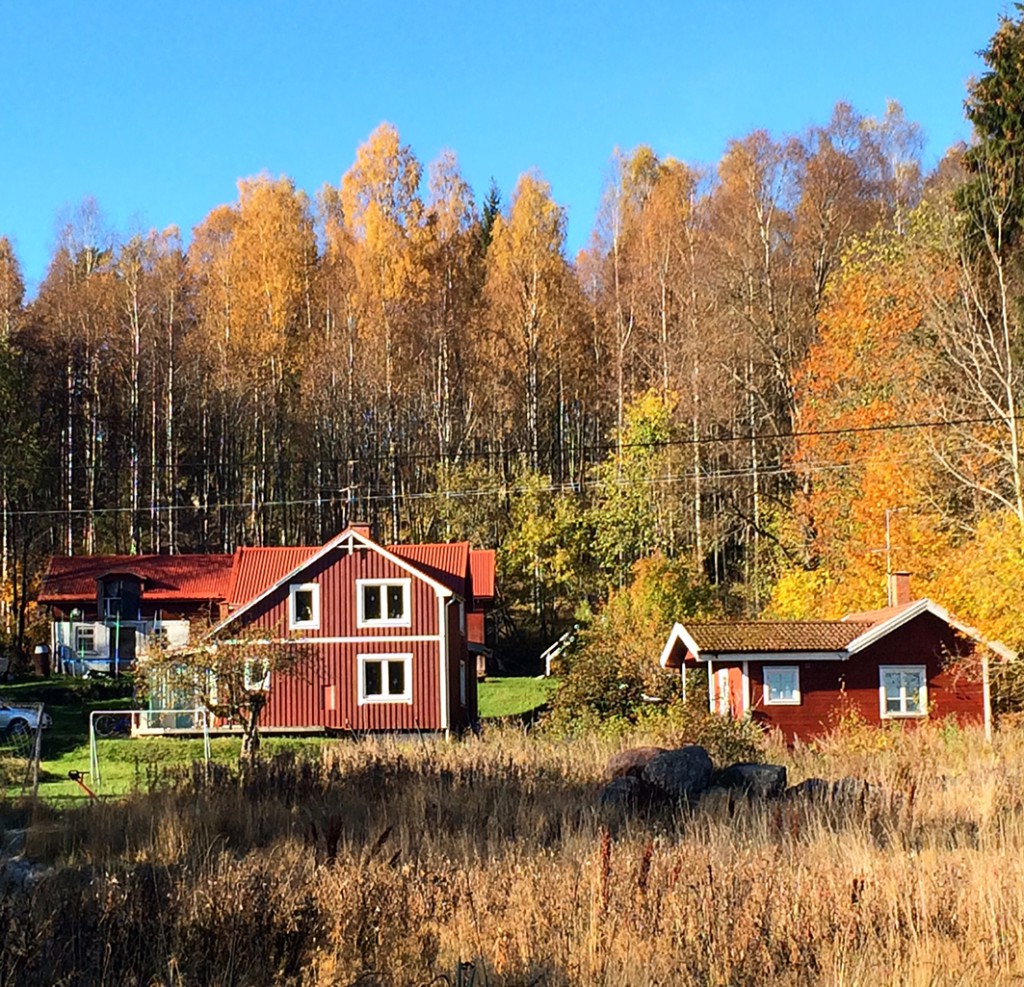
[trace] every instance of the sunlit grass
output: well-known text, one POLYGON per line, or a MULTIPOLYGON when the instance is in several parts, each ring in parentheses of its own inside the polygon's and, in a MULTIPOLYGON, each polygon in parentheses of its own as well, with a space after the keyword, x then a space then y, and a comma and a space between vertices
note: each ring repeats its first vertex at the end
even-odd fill
POLYGON ((517 677, 490 677, 478 685, 478 694, 479 714, 481 718, 495 718, 521 715, 532 711, 544 705, 558 684, 558 680, 553 678, 517 677))
POLYGON ((871 783, 871 797, 842 804, 756 803, 717 797, 691 811, 669 807, 624 817, 598 808, 602 770, 612 751, 651 737, 563 739, 492 725, 481 738, 452 741, 399 738, 327 742, 316 758, 274 760, 243 778, 223 764, 179 775, 154 792, 64 812, 38 811, 26 852, 46 869, 47 878, 0 912, 2 982, 245 983, 404 985, 451 978, 459 961, 476 963, 478 983, 498 987, 529 984, 631 985, 1008 984, 1024 973, 1024 737, 1004 732, 989 749, 978 732, 941 725, 903 733, 850 732, 811 748, 771 750, 795 779, 856 775, 871 783))

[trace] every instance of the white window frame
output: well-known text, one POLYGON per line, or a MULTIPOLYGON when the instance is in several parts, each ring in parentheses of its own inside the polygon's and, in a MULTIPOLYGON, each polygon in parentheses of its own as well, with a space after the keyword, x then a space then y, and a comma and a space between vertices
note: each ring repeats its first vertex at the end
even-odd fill
POLYGON ((879 689, 880 715, 882 719, 917 719, 927 717, 928 713, 928 692, 927 669, 926 665, 879 665, 879 689), (896 712, 887 711, 885 683, 885 676, 890 673, 914 673, 919 675, 921 683, 919 702, 920 709, 913 711, 906 711, 907 694, 905 682, 901 682, 900 690, 901 710, 896 712))
POLYGON ((411 578, 368 578, 356 580, 357 628, 394 627, 412 627, 411 604, 411 578), (383 613, 386 609, 386 586, 401 586, 403 594, 403 617, 394 619, 383 616, 379 618, 367 618, 364 613, 364 589, 368 586, 377 586, 382 588, 381 599, 383 613))
POLYGON ((271 683, 271 671, 269 662, 261 658, 250 658, 245 660, 243 668, 243 687, 246 692, 269 692, 271 683), (262 670, 262 676, 257 677, 262 670), (257 669, 257 664, 262 666, 257 669))
POLYGON ((315 582, 306 583, 291 584, 289 588, 289 630, 320 629, 320 585, 315 582), (302 621, 297 618, 296 597, 299 592, 311 592, 312 618, 306 621, 302 621))
MULTIPOLYGON (((404 704, 411 705, 413 701, 412 665, 413 653, 369 653, 357 655, 357 702, 359 706, 377 704, 404 704), (365 665, 372 662, 390 662, 392 661, 402 661, 404 665, 404 693, 398 694, 384 692, 379 695, 367 695, 365 691, 365 665)), ((382 668, 381 683, 383 688, 388 688, 388 678, 382 668)))
POLYGON ((86 654, 96 654, 95 625, 89 624, 74 625, 73 632, 74 651, 75 655, 86 654), (89 647, 83 648, 80 644, 80 637, 86 636, 91 642, 89 647))
POLYGON ((776 664, 762 666, 763 701, 765 706, 796 706, 802 704, 802 694, 800 682, 800 665, 786 665, 776 664), (795 673, 796 681, 795 698, 789 699, 773 699, 771 695, 771 687, 768 680, 771 671, 783 671, 795 673))

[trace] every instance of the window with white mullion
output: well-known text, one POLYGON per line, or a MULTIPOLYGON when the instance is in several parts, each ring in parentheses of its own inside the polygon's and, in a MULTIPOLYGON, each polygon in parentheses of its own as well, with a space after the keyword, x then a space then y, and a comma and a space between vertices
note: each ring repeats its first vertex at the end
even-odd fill
POLYGON ((357 657, 358 705, 378 703, 412 703, 412 654, 364 654, 357 657))
POLYGON ((765 705, 801 705, 801 700, 799 666, 793 665, 764 665, 763 670, 764 700, 765 705))
POLYGON ((879 666, 880 684, 880 711, 882 718, 919 717, 927 715, 927 686, 925 666, 911 666, 879 666))
POLYGON ((391 579, 383 580, 361 579, 356 583, 357 601, 357 627, 406 627, 411 625, 410 587, 412 582, 408 579, 391 579))

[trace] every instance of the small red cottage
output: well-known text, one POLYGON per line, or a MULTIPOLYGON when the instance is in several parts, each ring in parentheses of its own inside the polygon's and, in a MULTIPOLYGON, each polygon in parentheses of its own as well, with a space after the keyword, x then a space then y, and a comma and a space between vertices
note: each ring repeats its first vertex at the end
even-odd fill
MULTIPOLYGON (((126 560, 103 557, 52 560, 39 601, 53 606, 55 640, 69 638, 64 651, 104 657, 112 625, 123 642, 132 634, 131 652, 142 654, 153 633, 172 645, 188 643, 190 621, 211 615, 218 621, 211 635, 228 636, 238 628, 264 628, 270 640, 302 641, 309 655, 293 673, 271 675, 261 730, 444 731, 466 729, 477 718, 476 675, 470 659, 471 648, 485 647, 483 615, 494 600, 494 552, 471 550, 468 543, 382 546, 370 539, 368 526, 353 525, 322 547, 240 548, 231 556, 145 556, 126 560), (160 608, 170 605, 155 587, 167 587, 172 571, 201 569, 208 574, 201 606, 187 606, 185 596, 174 600, 173 614, 160 608), (107 587, 131 574, 130 604, 110 606, 107 587)), ((174 590, 188 596, 197 580, 174 590)))
POLYGON ((747 715, 769 728, 779 728, 787 740, 806 739, 826 731, 840 703, 872 723, 952 716, 966 722, 982 722, 990 732, 989 658, 1012 659, 1016 655, 1000 643, 987 641, 928 599, 910 600, 909 575, 895 572, 890 579, 889 607, 832 621, 695 622, 686 626, 675 624, 659 660, 663 668, 680 669, 685 689, 686 670, 704 666, 708 675, 708 699, 711 710, 739 718, 747 715))

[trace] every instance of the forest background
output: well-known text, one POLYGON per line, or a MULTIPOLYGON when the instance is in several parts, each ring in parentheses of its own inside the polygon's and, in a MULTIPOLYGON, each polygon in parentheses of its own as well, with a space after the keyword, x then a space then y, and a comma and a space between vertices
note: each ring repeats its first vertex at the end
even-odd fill
POLYGON ((840 102, 829 120, 791 137, 756 131, 733 141, 713 169, 635 149, 615 154, 590 245, 571 261, 565 251, 565 215, 539 171, 525 173, 505 198, 497 186, 474 194, 451 152, 424 168, 391 124, 378 126, 340 182, 309 197, 284 175, 240 179, 237 202, 210 211, 185 248, 176 228, 121 239, 87 200, 63 230, 36 298, 27 301, 17 256, 0 234, 0 643, 24 654, 33 637, 31 599, 49 554, 229 551, 241 544, 322 543, 350 520, 372 520, 383 540, 465 540, 497 550, 508 609, 544 638, 599 609, 654 639, 666 617, 686 612, 830 617, 884 603, 886 569, 911 570, 916 587, 1013 646, 1024 645, 1024 467, 1021 449, 1024 166, 1024 33, 1019 14, 1002 21, 983 56, 988 71, 968 89, 966 109, 976 137, 924 173, 920 130, 895 102, 876 120, 840 102))

